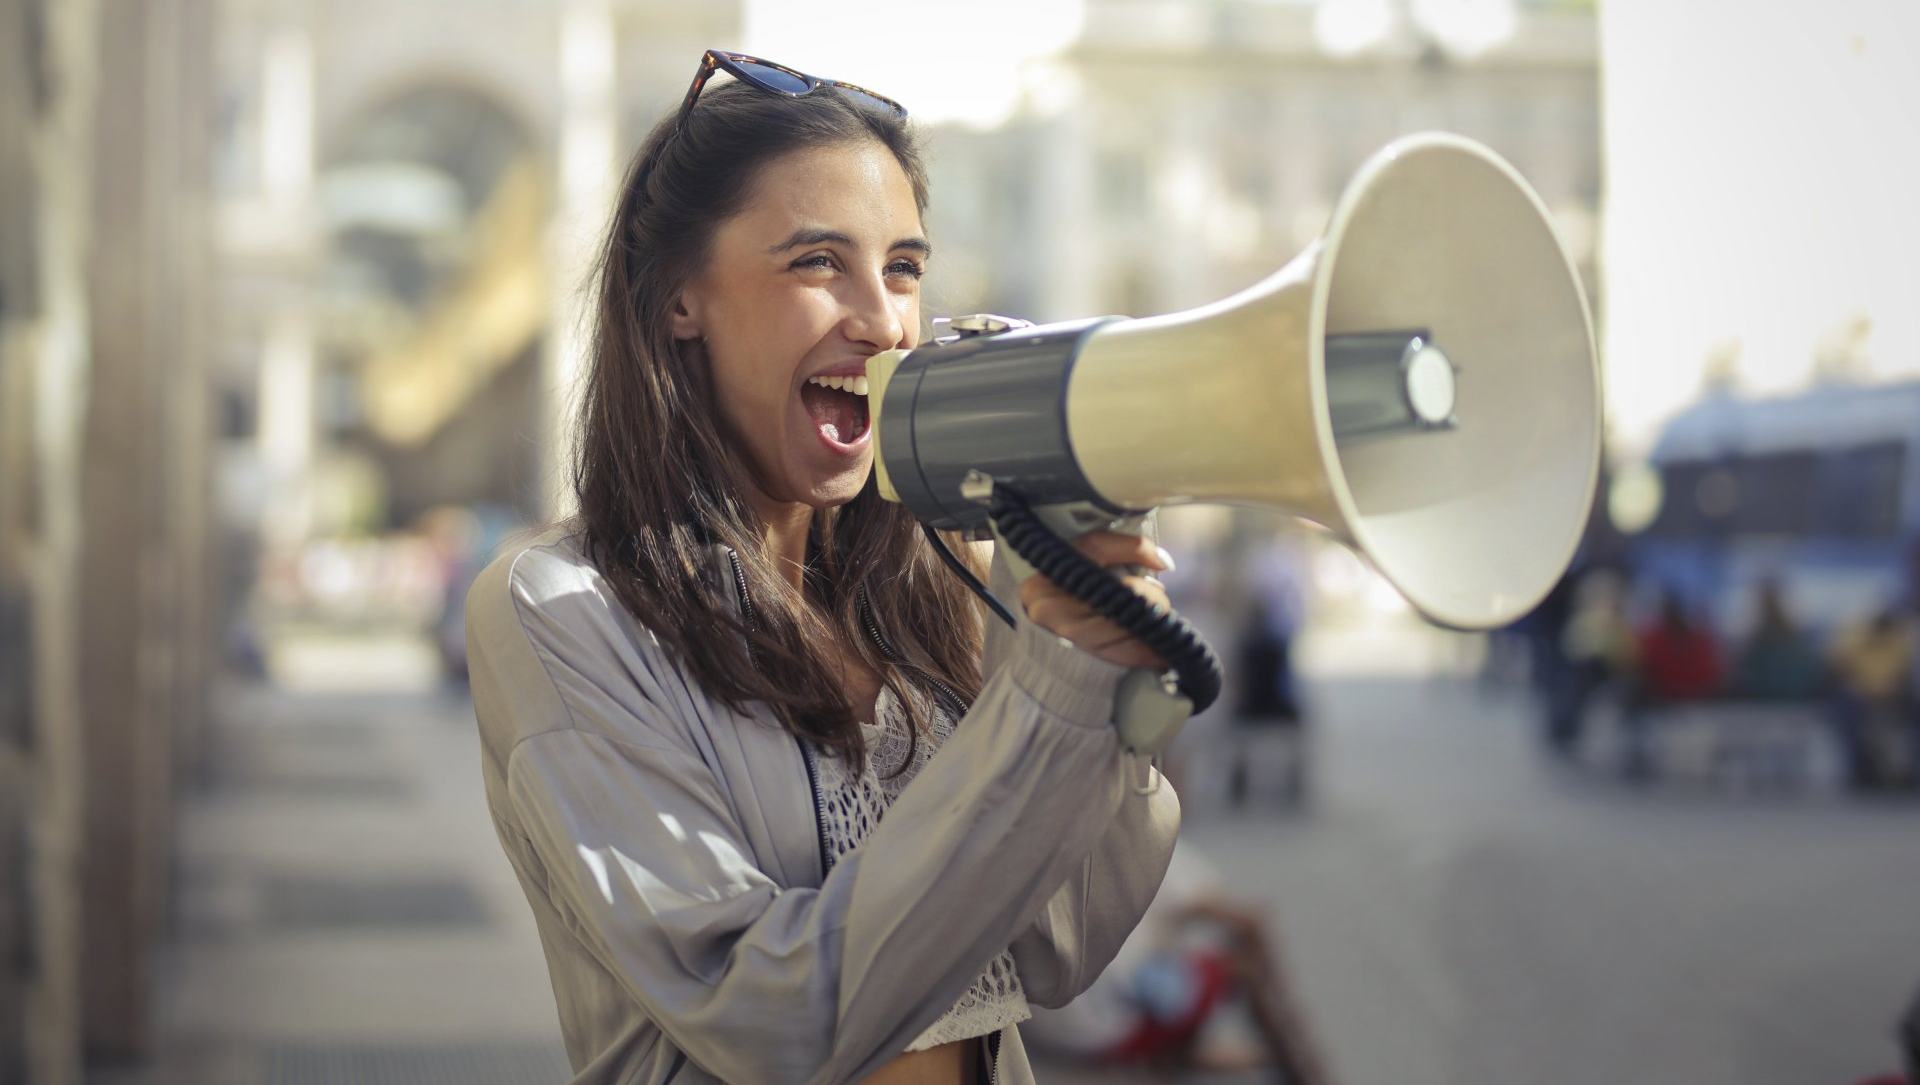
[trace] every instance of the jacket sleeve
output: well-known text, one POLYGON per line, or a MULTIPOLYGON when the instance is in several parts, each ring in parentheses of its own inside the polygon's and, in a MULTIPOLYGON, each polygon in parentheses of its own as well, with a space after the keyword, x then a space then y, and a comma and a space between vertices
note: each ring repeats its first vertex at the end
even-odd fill
POLYGON ((1032 926, 1103 838, 1128 792, 1128 766, 1108 723, 1116 669, 1027 624, 1017 658, 987 685, 967 718, 857 851, 841 858, 819 888, 784 888, 755 864, 725 788, 687 737, 695 696, 659 647, 590 632, 611 605, 592 592, 537 597, 516 580, 483 577, 469 603, 470 623, 497 631, 475 645, 476 707, 483 687, 500 689, 522 735, 505 763, 505 801, 569 930, 692 1061, 724 1080, 776 1083, 859 1079, 901 1051, 959 996, 994 954, 1032 926))
MULTIPOLYGON (((1177 795, 1158 770, 1144 762, 1129 764, 1127 793, 1094 848, 1047 903, 1034 923, 1009 945, 1026 997, 1034 1004, 1055 1009, 1073 1000, 1097 979, 1138 924, 1158 890, 1174 851, 1181 813, 1177 795)), ((989 617, 983 672, 991 676, 1031 651, 1030 637, 989 617)), ((989 578, 991 590, 1004 601, 1018 600, 1018 584, 1005 561, 994 561, 989 578)))
POLYGON ((1093 851, 1048 902, 1034 924, 1009 945, 1028 1001, 1036 1005, 1058 1009, 1094 984, 1155 898, 1171 859, 1180 819, 1180 806, 1174 791, 1157 769, 1142 764, 1140 775, 1149 794, 1127 794, 1093 851))

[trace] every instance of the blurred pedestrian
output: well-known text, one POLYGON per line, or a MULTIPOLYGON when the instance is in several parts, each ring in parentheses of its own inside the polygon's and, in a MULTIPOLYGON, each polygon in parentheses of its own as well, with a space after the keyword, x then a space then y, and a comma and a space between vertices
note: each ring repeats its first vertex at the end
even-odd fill
POLYGON ((1822 692, 1825 676, 1824 664, 1812 641, 1797 624, 1787 607, 1784 591, 1779 581, 1767 580, 1758 589, 1755 625, 1736 650, 1733 665, 1732 689, 1740 697, 1768 700, 1794 700, 1815 698, 1822 692))
POLYGON ((1911 771, 1914 720, 1911 699, 1915 638, 1909 619, 1889 604, 1865 622, 1843 628, 1836 636, 1828 656, 1834 677, 1833 719, 1852 785, 1864 788, 1891 786, 1911 771))
POLYGON ((1569 663, 1564 653, 1565 632, 1574 612, 1576 587, 1583 578, 1583 571, 1570 566, 1555 582, 1544 598, 1520 623, 1526 637, 1529 679, 1534 693, 1543 703, 1550 701, 1556 689, 1562 686, 1569 663))
POLYGON ((1905 1068, 1905 1073, 1880 1075, 1862 1081, 1857 1085, 1920 1085, 1920 991, 1916 991, 1896 1029, 1896 1036, 1905 1068))
POLYGON ((464 635, 466 595, 480 569, 484 567, 486 554, 481 545, 482 532, 480 520, 473 510, 460 506, 439 506, 422 513, 414 528, 426 540, 435 561, 440 588, 440 607, 433 624, 443 680, 454 686, 464 687, 469 679, 464 635))
POLYGON ((1658 617, 1638 633, 1636 644, 1638 690, 1642 703, 1674 703, 1710 697, 1720 692, 1725 677, 1719 644, 1710 629, 1691 614, 1678 592, 1670 589, 1663 593, 1658 617))
POLYGON ((1634 682, 1637 651, 1635 636, 1625 610, 1626 584, 1623 575, 1613 569, 1595 568, 1581 578, 1574 593, 1573 611, 1563 634, 1560 651, 1567 662, 1556 688, 1549 691, 1546 734, 1549 749, 1564 756, 1578 749, 1587 704, 1596 692, 1609 686, 1622 691, 1630 690, 1634 682))
POLYGON ((1258 553, 1248 576, 1246 606, 1233 648, 1233 715, 1229 724, 1228 795, 1230 805, 1242 805, 1248 793, 1252 747, 1274 736, 1286 738, 1287 758, 1281 793, 1290 804, 1302 800, 1306 786, 1306 752, 1303 740, 1304 717, 1293 665, 1292 646, 1304 613, 1304 590, 1297 556, 1288 544, 1277 542, 1258 553))
POLYGON ((1899 1035, 1908 1077, 1912 1085, 1920 1085, 1920 989, 1916 989, 1914 996, 1900 1024, 1899 1035))
POLYGON ((1027 1030, 1036 1047, 1054 1056, 1096 1066, 1150 1066, 1170 1073, 1270 1071, 1277 1085, 1332 1085, 1334 1077, 1291 990, 1277 940, 1260 911, 1231 896, 1216 870, 1190 842, 1182 841, 1176 848, 1159 894, 1105 972, 1078 1000, 1058 1009, 1037 1011, 1027 1030), (1223 1025, 1229 1010, 1244 1009, 1259 1038, 1258 1050, 1234 1049, 1223 1025))
POLYGON ((1627 698, 1623 718, 1627 746, 1624 761, 1624 773, 1631 779, 1645 778, 1651 770, 1650 719, 1654 711, 1665 706, 1713 697, 1723 690, 1724 672, 1720 646, 1710 629, 1691 614, 1679 592, 1671 588, 1663 590, 1658 616, 1635 635, 1635 682, 1627 698))

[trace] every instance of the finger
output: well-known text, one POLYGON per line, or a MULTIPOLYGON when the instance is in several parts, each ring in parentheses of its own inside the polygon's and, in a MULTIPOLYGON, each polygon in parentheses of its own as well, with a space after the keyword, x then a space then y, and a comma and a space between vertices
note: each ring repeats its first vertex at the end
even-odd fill
POLYGON ((1166 610, 1172 610, 1169 594, 1158 580, 1149 577, 1129 576, 1121 578, 1124 584, 1147 601, 1166 610))
MULTIPOLYGON (((1020 585, 1021 602, 1031 616, 1036 603, 1049 596, 1057 596, 1068 599, 1074 598, 1040 574, 1029 578, 1020 585)), ((1123 584, 1152 603, 1171 610, 1170 599, 1163 585, 1152 577, 1134 576, 1124 576, 1119 578, 1123 584)))
MULTIPOLYGON (((1038 594, 1031 602, 1023 601, 1023 605, 1029 618, 1038 624, 1057 632, 1070 628, 1075 629, 1085 628, 1094 623, 1104 622, 1118 629, 1122 628, 1106 616, 1063 592, 1049 591, 1038 594)), ((1143 594, 1143 599, 1150 605, 1165 606, 1159 600, 1143 594)))
POLYGON ((1036 599, 1026 607, 1029 618, 1035 623, 1060 635, 1067 635, 1068 630, 1081 629, 1093 622, 1106 620, 1074 598, 1058 592, 1049 592, 1036 599))
POLYGON ((1151 541, 1141 536, 1109 531, 1095 531, 1080 536, 1073 541, 1074 548, 1090 559, 1104 567, 1119 565, 1138 565, 1161 571, 1168 571, 1174 566, 1171 556, 1151 541))

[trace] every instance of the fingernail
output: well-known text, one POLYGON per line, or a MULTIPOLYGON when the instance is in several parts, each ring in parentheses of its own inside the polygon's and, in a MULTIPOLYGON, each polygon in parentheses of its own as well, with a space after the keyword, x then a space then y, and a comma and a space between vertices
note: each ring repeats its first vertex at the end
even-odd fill
POLYGON ((1176 564, 1172 555, 1165 549, 1161 547, 1156 547, 1157 556, 1161 564, 1161 571, 1166 572, 1171 572, 1176 568, 1176 564))

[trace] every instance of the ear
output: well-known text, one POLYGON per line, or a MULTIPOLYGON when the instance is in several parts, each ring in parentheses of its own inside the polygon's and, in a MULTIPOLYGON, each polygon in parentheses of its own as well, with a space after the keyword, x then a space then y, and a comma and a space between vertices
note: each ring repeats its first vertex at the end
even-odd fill
POLYGON ((672 335, 676 340, 689 340, 702 338, 705 334, 703 323, 700 317, 700 303, 690 288, 683 292, 674 305, 670 315, 672 335))

